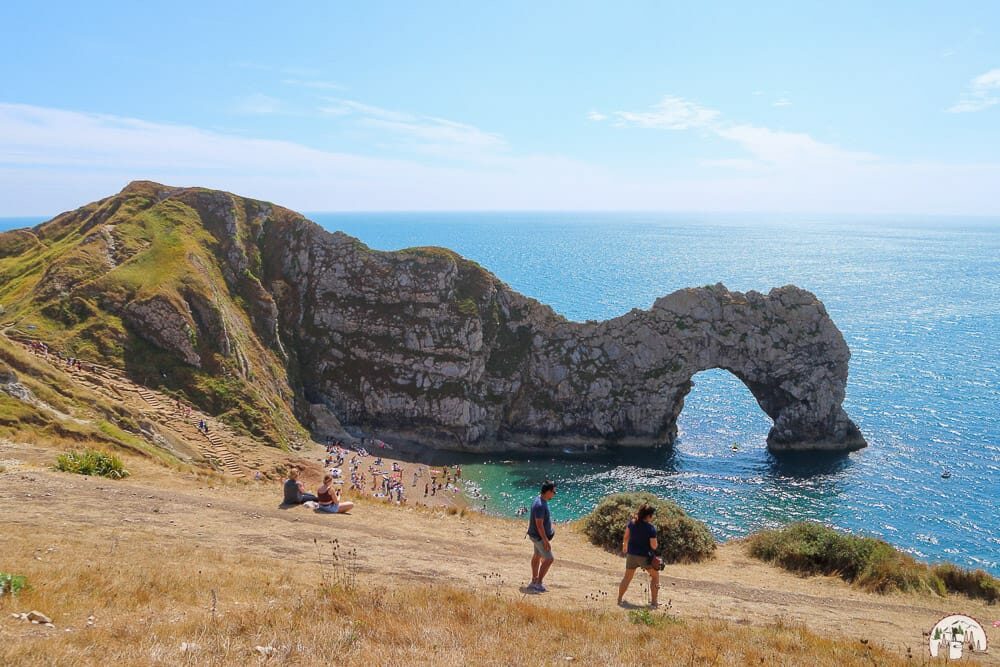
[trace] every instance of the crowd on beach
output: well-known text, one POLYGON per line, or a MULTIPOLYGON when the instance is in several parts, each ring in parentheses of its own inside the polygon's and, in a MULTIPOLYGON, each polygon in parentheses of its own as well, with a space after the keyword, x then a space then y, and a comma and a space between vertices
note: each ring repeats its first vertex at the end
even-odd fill
MULTIPOLYGON (((411 496, 418 496, 422 484, 424 501, 415 504, 442 504, 452 501, 459 492, 459 484, 462 475, 461 466, 447 466, 433 467, 421 464, 404 465, 397 461, 384 459, 383 455, 369 451, 364 445, 348 446, 341 441, 330 441, 325 445, 326 452, 321 460, 325 475, 330 477, 332 485, 341 489, 346 488, 355 494, 397 505, 407 505, 411 496)), ((291 505, 314 501, 306 496, 319 495, 306 493, 302 487, 298 496, 286 480, 286 497, 291 505), (297 502, 290 502, 297 497, 306 498, 297 502)), ((393 449, 388 444, 373 438, 368 438, 366 444, 381 449, 393 449)))

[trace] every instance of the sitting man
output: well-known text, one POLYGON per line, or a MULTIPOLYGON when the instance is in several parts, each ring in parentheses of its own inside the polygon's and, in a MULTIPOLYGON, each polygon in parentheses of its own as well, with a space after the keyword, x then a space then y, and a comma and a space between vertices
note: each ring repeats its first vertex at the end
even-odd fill
POLYGON ((299 472, 298 468, 291 468, 289 472, 289 478, 285 481, 283 486, 284 496, 283 504, 290 505, 301 504, 307 501, 317 501, 317 496, 304 492, 304 485, 298 480, 299 472))

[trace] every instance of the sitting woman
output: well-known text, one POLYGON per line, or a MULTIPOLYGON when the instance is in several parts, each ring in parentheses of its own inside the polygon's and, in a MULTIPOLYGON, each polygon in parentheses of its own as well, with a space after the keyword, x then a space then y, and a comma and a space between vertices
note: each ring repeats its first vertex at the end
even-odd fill
POLYGON ((317 492, 317 498, 318 504, 316 511, 331 513, 347 513, 354 507, 354 503, 349 501, 341 502, 340 497, 340 491, 333 486, 333 476, 327 472, 323 479, 323 483, 319 488, 317 492))
POLYGON ((283 486, 284 496, 283 503, 288 505, 301 504, 307 501, 316 501, 317 497, 309 493, 305 493, 303 484, 298 480, 299 472, 298 468, 292 468, 289 472, 289 479, 285 481, 283 486))
POLYGON ((650 607, 654 608, 658 607, 659 578, 659 571, 652 565, 651 556, 658 547, 657 533, 653 521, 655 511, 653 507, 644 504, 639 508, 636 516, 627 526, 624 533, 622 549, 626 556, 625 573, 619 586, 618 599, 618 604, 622 606, 624 596, 638 568, 645 569, 650 576, 650 607))

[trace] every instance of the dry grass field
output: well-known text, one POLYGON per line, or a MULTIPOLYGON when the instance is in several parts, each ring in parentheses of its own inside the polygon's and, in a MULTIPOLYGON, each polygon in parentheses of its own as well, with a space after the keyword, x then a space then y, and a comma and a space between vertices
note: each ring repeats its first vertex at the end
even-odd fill
POLYGON ((841 638, 824 638, 799 626, 772 625, 763 628, 662 615, 650 616, 650 625, 632 622, 619 610, 561 609, 540 605, 485 582, 481 588, 407 581, 403 573, 394 580, 364 577, 352 582, 348 564, 337 565, 326 553, 311 565, 179 543, 159 544, 155 533, 138 529, 123 541, 104 535, 63 536, 41 532, 17 535, 4 543, 16 556, 4 565, 27 574, 33 589, 1 604, 2 610, 43 609, 57 622, 55 629, 6 620, 0 637, 0 662, 6 665, 70 664, 240 664, 271 661, 276 664, 399 665, 550 665, 575 663, 592 665, 805 664, 821 665, 898 664, 903 661, 883 650, 841 638), (40 549, 40 544, 59 544, 53 551, 40 549))
MULTIPOLYGON (((395 507, 362 498, 352 515, 320 516, 304 508, 280 509, 276 482, 238 481, 176 469, 136 456, 125 457, 133 476, 118 482, 51 471, 58 447, 0 442, 0 570, 27 576, 30 588, 16 597, 0 597, 0 665, 182 664, 409 665, 884 665, 929 663, 922 633, 947 612, 961 610, 987 621, 998 609, 960 598, 863 593, 832 577, 802 578, 749 558, 740 543, 724 544, 711 562, 667 567, 660 598, 670 606, 654 613, 642 609, 641 574, 628 597, 635 609, 613 605, 622 560, 591 545, 571 526, 561 526, 554 544, 557 558, 544 595, 526 595, 528 548, 521 523, 442 508, 395 507), (34 609, 51 616, 55 627, 33 625, 10 615, 34 609)), ((993 656, 981 656, 978 664, 997 664, 993 656)))

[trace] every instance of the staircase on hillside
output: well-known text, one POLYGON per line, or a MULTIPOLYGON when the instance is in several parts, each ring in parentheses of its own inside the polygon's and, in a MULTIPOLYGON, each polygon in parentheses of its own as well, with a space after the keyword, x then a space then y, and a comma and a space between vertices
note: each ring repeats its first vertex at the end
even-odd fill
MULTIPOLYGON (((219 421, 193 408, 187 417, 176 408, 168 407, 174 401, 147 387, 133 382, 117 369, 85 361, 86 370, 79 368, 70 369, 67 374, 78 384, 94 392, 102 394, 115 401, 122 401, 127 393, 137 394, 151 409, 149 416, 150 420, 181 434, 200 451, 203 457, 217 465, 227 474, 237 477, 246 477, 246 472, 239 459, 226 445, 227 440, 233 441, 238 437, 219 421), (197 427, 198 421, 204 421, 209 429, 207 433, 197 427)), ((31 345, 31 339, 22 335, 10 338, 21 343, 23 347, 37 357, 55 365, 55 358, 46 357, 31 345)))

